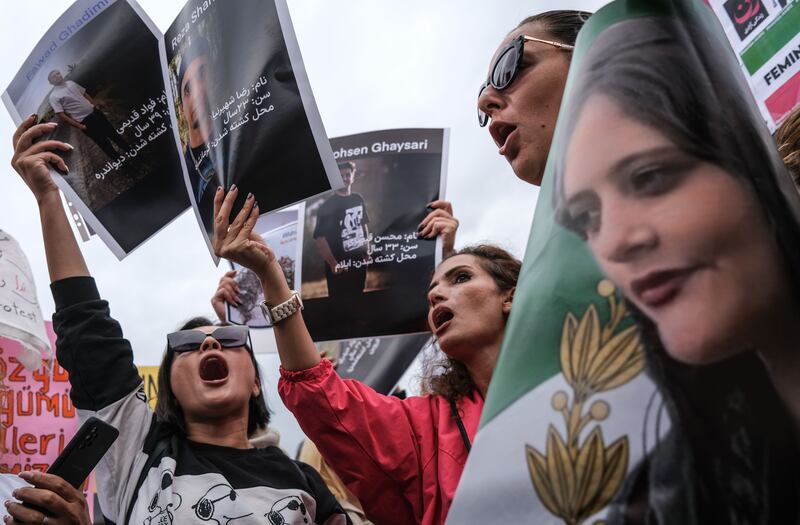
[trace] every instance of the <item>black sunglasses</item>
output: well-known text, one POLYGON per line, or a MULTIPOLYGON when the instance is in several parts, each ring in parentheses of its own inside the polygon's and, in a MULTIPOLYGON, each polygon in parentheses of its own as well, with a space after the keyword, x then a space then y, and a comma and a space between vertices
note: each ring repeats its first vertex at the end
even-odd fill
MULTIPOLYGON (((518 75, 524 52, 524 44, 529 41, 542 43, 553 46, 566 51, 572 51, 574 46, 555 41, 541 39, 524 35, 520 35, 511 42, 498 56, 491 68, 490 74, 485 82, 480 86, 478 98, 479 99, 484 90, 490 86, 499 91, 506 89, 511 85, 518 75)), ((489 117, 478 105, 478 116, 479 124, 482 128, 488 124, 489 117)))
POLYGON ((199 349, 206 337, 211 336, 224 348, 233 348, 247 346, 249 342, 249 330, 247 326, 223 326, 217 328, 209 334, 194 329, 178 331, 167 335, 168 348, 172 351, 178 353, 191 352, 199 349))

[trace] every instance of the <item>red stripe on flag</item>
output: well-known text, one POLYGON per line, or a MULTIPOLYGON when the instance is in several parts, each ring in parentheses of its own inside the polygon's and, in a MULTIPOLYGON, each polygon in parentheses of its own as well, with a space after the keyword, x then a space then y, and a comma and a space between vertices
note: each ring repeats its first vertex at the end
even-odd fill
POLYGON ((775 123, 778 124, 796 107, 800 106, 800 73, 796 73, 793 77, 766 99, 765 104, 771 115, 775 123))

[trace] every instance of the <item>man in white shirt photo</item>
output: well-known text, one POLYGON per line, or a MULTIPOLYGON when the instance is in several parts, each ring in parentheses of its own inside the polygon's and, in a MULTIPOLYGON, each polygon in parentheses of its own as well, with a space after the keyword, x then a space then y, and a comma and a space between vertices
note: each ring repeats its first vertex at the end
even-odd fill
POLYGON ((109 121, 105 114, 99 110, 92 99, 86 92, 84 87, 71 80, 65 80, 59 70, 53 70, 48 75, 48 81, 54 86, 49 96, 49 102, 54 111, 61 121, 80 130, 96 143, 106 154, 110 158, 115 158, 129 149, 128 144, 109 121))

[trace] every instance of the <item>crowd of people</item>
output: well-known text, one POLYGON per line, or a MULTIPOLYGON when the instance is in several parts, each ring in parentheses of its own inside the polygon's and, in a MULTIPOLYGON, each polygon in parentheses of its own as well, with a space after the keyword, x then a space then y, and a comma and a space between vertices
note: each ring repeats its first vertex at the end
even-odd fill
MULTIPOLYGON (((673 427, 665 441, 629 475, 608 523, 793 523, 797 520, 799 400, 792 346, 800 262, 795 254, 800 227, 796 194, 786 195, 784 166, 743 109, 735 69, 684 53, 675 34, 683 30, 646 17, 610 31, 593 47, 577 75, 570 111, 560 128, 568 140, 556 154, 556 206, 560 223, 584 238, 599 265, 626 297, 645 336, 648 371, 666 400, 673 427), (704 106, 703 86, 684 87, 685 72, 711 69, 730 86, 725 110, 704 106), (659 482, 667 475, 689 480, 676 492, 659 492, 659 482), (665 309, 686 282, 692 289, 665 309)), ((323 460, 314 466, 288 458, 277 446, 255 447, 253 439, 268 427, 269 415, 247 328, 226 324, 221 301, 236 302, 236 286, 230 273, 223 276, 213 300, 220 319, 193 318, 170 334, 159 372, 159 397, 154 413, 146 404, 130 347, 91 276, 72 233, 48 167, 68 171, 57 151, 69 149, 63 142, 37 139, 52 128, 29 117, 14 134, 14 166, 38 201, 54 300, 59 362, 70 374, 72 400, 82 416, 94 415, 120 429, 120 437, 97 468, 100 508, 113 523, 187 523, 193 520, 246 523, 360 523, 444 524, 474 439, 513 303, 522 262, 500 247, 488 244, 454 248, 458 223, 448 202, 436 201, 420 227, 421 237, 443 236, 446 255, 430 280, 428 322, 442 356, 422 377, 424 395, 402 398, 380 394, 360 382, 340 378, 330 360, 320 356, 307 330, 298 295, 290 289, 272 251, 253 230, 261 211, 252 195, 229 223, 238 189, 215 188, 213 238, 214 253, 256 273, 261 282, 281 361, 279 394, 323 460)), ((553 11, 523 19, 499 44, 478 95, 478 116, 519 179, 534 185, 542 184, 577 36, 589 12, 553 11)), ((7 504, 7 523, 89 523, 81 493, 52 475, 25 472, 7 504)), ((779 152, 797 181, 800 118, 796 112, 776 135, 779 152)))

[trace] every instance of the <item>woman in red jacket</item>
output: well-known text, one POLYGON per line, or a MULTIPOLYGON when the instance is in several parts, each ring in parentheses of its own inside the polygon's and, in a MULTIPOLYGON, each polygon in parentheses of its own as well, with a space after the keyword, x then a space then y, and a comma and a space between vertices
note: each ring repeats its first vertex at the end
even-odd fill
POLYGON ((326 460, 360 500, 368 518, 379 524, 443 524, 479 423, 485 396, 499 352, 521 263, 501 248, 486 245, 460 250, 446 259, 434 273, 428 294, 430 328, 448 359, 443 371, 426 382, 431 395, 403 400, 379 394, 358 381, 340 379, 328 360, 321 360, 303 321, 297 293, 290 290, 274 255, 253 230, 260 211, 251 194, 230 227, 227 220, 237 194, 235 187, 225 196, 221 189, 215 194, 215 253, 250 269, 261 278, 282 365, 279 391, 287 407, 293 412, 303 430, 318 447, 326 460))

